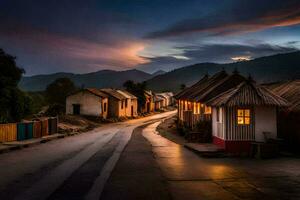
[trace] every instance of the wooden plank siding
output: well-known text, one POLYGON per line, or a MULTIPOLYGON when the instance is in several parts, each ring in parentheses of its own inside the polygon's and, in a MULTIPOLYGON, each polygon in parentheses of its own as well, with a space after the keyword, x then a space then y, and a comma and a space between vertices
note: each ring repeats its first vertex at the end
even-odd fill
POLYGON ((209 114, 205 113, 205 105, 200 103, 193 102, 189 102, 184 100, 178 100, 178 115, 179 121, 183 122, 184 124, 190 128, 192 128, 200 121, 210 121, 211 119, 211 114, 209 114))
MULTIPOLYGON (((226 140, 237 141, 254 141, 255 139, 255 118, 254 109, 252 106, 250 109, 250 125, 238 125, 237 122, 237 109, 242 107, 225 107, 225 121, 224 119, 225 127, 225 135, 224 139, 226 140)), ((249 109, 249 107, 246 108, 249 109)))
POLYGON ((0 142, 6 142, 15 141, 17 137, 17 128, 15 123, 11 123, 7 124, 0 124, 0 142))

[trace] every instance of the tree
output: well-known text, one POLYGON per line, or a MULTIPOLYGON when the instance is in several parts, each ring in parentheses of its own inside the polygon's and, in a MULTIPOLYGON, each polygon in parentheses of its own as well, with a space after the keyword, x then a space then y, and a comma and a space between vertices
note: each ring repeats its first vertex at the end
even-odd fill
POLYGON ((146 91, 146 82, 138 83, 133 82, 135 81, 129 80, 123 84, 123 87, 125 87, 127 91, 136 96, 138 100, 138 107, 139 111, 141 111, 146 102, 145 89, 146 91))
POLYGON ((25 93, 18 88, 18 84, 21 79, 22 75, 25 71, 21 68, 17 66, 15 62, 16 58, 6 53, 0 48, 0 123, 14 122, 19 121, 24 117, 29 114, 31 114, 31 110, 32 102, 30 97, 25 93))
POLYGON ((57 79, 53 82, 47 86, 46 91, 46 99, 49 104, 57 104, 65 106, 66 97, 77 89, 72 81, 68 78, 60 78, 58 79, 57 79))
POLYGON ((186 85, 185 84, 181 84, 180 86, 180 90, 184 90, 186 87, 186 85))

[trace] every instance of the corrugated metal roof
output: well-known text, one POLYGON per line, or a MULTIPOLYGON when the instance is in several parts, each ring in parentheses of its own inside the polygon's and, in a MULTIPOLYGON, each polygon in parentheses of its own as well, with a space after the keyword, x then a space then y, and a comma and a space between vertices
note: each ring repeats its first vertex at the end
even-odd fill
POLYGON ((206 81, 199 87, 194 88, 188 95, 183 98, 189 100, 194 101, 199 101, 200 99, 199 97, 208 90, 215 87, 221 81, 228 76, 230 76, 226 73, 227 72, 223 70, 215 74, 210 78, 206 81))
POLYGON ((194 89, 200 87, 210 78, 208 77, 210 76, 206 75, 202 77, 198 82, 191 86, 186 88, 178 93, 174 95, 174 96, 175 99, 179 99, 183 98, 188 95, 191 91, 196 90, 194 89))
POLYGON ((240 75, 240 74, 236 72, 224 78, 219 80, 210 86, 204 91, 202 91, 199 95, 195 97, 195 100, 198 102, 205 102, 228 90, 237 86, 246 80, 246 78, 245 77, 240 75))
POLYGON ((266 86, 276 94, 284 98, 289 101, 290 105, 288 108, 288 110, 293 111, 300 111, 300 80, 293 80, 289 81, 272 84, 266 86))
POLYGON ((221 94, 207 102, 208 105, 215 106, 243 106, 256 105, 275 106, 279 106, 284 107, 289 105, 287 101, 281 97, 275 94, 271 91, 263 86, 258 86, 254 83, 249 80, 247 80, 238 86, 227 91, 221 94))

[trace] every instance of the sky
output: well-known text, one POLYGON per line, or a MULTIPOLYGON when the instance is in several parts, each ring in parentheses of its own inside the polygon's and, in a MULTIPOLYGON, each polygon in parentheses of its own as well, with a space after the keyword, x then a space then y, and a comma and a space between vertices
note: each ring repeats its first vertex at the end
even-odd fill
POLYGON ((6 52, 17 57, 18 66, 24 68, 27 76, 60 72, 85 73, 106 69, 117 70, 127 70, 136 68, 151 73, 161 69, 166 71, 196 63, 207 62, 226 63, 252 59, 263 56, 296 51, 300 49, 300 0, 159 0, 25 0, 0 0, 0 47, 6 52))

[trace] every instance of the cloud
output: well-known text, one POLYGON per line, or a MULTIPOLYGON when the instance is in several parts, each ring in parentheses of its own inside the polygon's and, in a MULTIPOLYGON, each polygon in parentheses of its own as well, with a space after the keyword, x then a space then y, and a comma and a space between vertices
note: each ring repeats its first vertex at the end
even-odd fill
POLYGON ((200 63, 210 62, 219 63, 226 63, 235 62, 234 58, 252 59, 260 57, 265 56, 296 51, 300 49, 292 47, 288 47, 266 44, 207 44, 203 45, 187 46, 180 47, 176 47, 184 52, 180 55, 189 59, 177 59, 173 56, 166 56, 162 57, 148 58, 151 62, 139 65, 139 69, 149 72, 153 72, 159 69, 162 69, 166 71, 193 64, 200 63))
POLYGON ((211 14, 207 16, 199 18, 192 18, 183 20, 165 29, 150 33, 145 37, 149 39, 153 39, 177 36, 193 33, 199 33, 210 36, 240 34, 250 32, 254 32, 270 28, 290 26, 300 24, 300 1, 296 0, 285 1, 283 0, 268 0, 262 1, 255 0, 251 1, 242 1, 236 2, 229 10, 218 10, 216 14, 211 14))
POLYGON ((48 31, 44 29, 38 29, 27 26, 6 25, 0 28, 1 45, 8 47, 14 51, 13 55, 18 55, 18 60, 24 61, 23 66, 26 70, 28 74, 53 71, 61 71, 84 72, 110 68, 111 69, 120 70, 130 68, 134 66, 148 62, 148 60, 139 56, 138 52, 144 49, 146 44, 139 40, 130 38, 126 36, 116 35, 110 34, 105 42, 78 37, 72 35, 60 34, 48 31))

